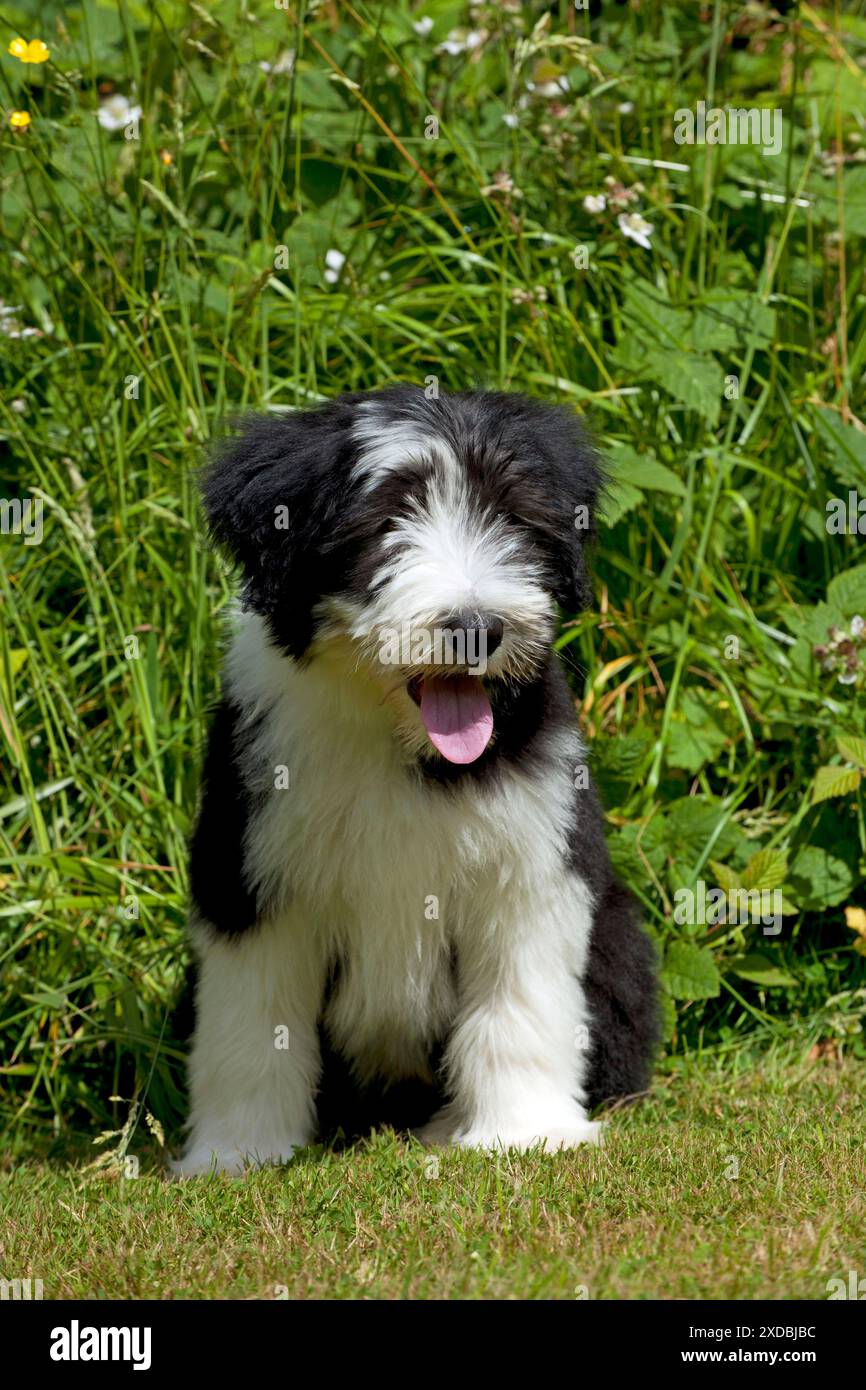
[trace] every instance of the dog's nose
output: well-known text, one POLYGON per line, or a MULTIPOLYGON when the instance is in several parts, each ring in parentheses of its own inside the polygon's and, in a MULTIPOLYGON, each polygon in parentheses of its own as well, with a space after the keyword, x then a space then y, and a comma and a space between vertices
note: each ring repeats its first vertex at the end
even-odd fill
POLYGON ((478 634, 474 639, 478 643, 481 654, 490 657, 500 647, 504 633, 504 624, 498 617, 472 610, 460 610, 450 621, 451 630, 463 630, 467 637, 471 631, 478 634))

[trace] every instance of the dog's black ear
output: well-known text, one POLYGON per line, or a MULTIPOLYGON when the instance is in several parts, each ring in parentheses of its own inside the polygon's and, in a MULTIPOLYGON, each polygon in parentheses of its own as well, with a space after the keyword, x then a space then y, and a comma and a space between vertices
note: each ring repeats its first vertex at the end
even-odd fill
POLYGON ((565 614, 576 614, 589 606, 592 600, 590 573, 590 557, 596 534, 596 511, 605 480, 601 460, 591 436, 582 422, 569 411, 559 408, 550 413, 545 428, 545 445, 555 476, 555 494, 560 501, 561 527, 558 537, 558 575, 554 596, 565 614))
POLYGON ((560 539, 558 577, 554 593, 557 602, 566 615, 576 615, 590 606, 593 598, 590 568, 590 559, 596 535, 596 513, 597 491, 591 493, 581 490, 576 497, 571 496, 568 517, 570 528, 560 539))
POLYGON ((504 438, 510 443, 518 459, 529 460, 523 488, 527 504, 524 515, 544 547, 550 569, 553 595, 566 614, 572 615, 589 606, 592 596, 589 572, 589 558, 596 532, 596 509, 605 481, 602 463, 589 431, 571 410, 523 397, 493 396, 504 438))
POLYGON ((293 415, 251 417, 240 422, 240 434, 221 443, 203 474, 201 491, 212 535, 241 566, 245 580, 244 601, 267 618, 277 642, 295 656, 302 656, 313 636, 313 609, 329 585, 328 564, 329 542, 338 530, 341 504, 345 503, 350 474, 352 410, 342 401, 293 415))

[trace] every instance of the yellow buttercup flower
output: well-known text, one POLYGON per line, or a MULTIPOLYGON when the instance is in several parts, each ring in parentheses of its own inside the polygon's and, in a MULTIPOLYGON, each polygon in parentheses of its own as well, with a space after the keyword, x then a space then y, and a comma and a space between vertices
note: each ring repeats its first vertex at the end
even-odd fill
POLYGON ((852 906, 846 906, 844 910, 847 926, 858 934, 859 939, 852 944, 855 951, 862 955, 866 956, 866 911, 862 907, 852 906))
POLYGON ((29 113, 25 111, 12 111, 9 118, 10 124, 14 129, 25 129, 31 124, 31 117, 29 113))
POLYGON ((9 43, 8 52, 14 57, 25 63, 41 63, 47 61, 50 55, 47 45, 40 39, 33 39, 28 42, 21 37, 17 37, 9 43))

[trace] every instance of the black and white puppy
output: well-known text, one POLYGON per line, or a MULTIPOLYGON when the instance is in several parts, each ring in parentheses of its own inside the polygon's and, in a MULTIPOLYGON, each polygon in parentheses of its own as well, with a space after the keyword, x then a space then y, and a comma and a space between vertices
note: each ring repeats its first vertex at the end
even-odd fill
POLYGON ((213 533, 242 567, 245 587, 225 665, 224 694, 210 735, 200 813, 192 847, 192 933, 199 964, 190 1070, 191 1137, 176 1170, 184 1174, 285 1160, 328 1125, 353 1126, 329 1100, 331 1066, 360 1094, 387 1100, 413 1077, 430 1086, 422 1139, 467 1146, 571 1146, 599 1138, 591 1107, 645 1089, 658 1032, 653 948, 638 924, 634 902, 613 876, 566 680, 551 649, 559 605, 572 616, 587 600, 586 548, 601 477, 599 462, 573 413, 515 395, 471 392, 428 399, 420 388, 401 387, 350 396, 299 414, 255 419, 224 448, 205 476, 204 500, 213 533))

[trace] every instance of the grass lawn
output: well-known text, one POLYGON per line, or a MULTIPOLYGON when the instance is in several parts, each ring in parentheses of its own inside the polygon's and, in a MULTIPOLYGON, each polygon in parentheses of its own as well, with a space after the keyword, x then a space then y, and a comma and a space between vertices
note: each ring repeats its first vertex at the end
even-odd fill
POLYGON ((9 0, 0 25, 0 1126, 0 1278, 41 1277, 46 1297, 265 1297, 491 1297, 825 1298, 827 1279, 865 1270, 863 1140, 866 985, 866 22, 865 7, 608 0, 471 4, 450 0, 291 4, 9 0), (613 1119, 603 1151, 546 1157, 440 1156, 387 1136, 343 1155, 317 1152, 245 1181, 166 1182, 150 1148, 184 1118, 183 1047, 171 1021, 186 962, 187 852, 233 574, 205 537, 195 472, 238 410, 284 414, 345 392, 399 382, 444 392, 475 387, 527 392, 585 415, 606 458, 612 486, 599 521, 591 609, 564 613, 557 640, 602 796, 613 863, 640 901, 662 963, 665 1048, 652 1100, 613 1119), (680 117, 703 103, 773 118, 781 143, 681 141, 680 117), (142 1118, 128 1142, 142 1169, 134 1180, 92 1166, 94 1134, 120 1128, 131 1109, 142 1118), (707 911, 709 896, 774 893, 774 930, 756 914, 707 911))
POLYGON ((238 409, 287 412, 348 391, 402 381, 446 391, 475 386, 529 392, 586 414, 607 460, 613 486, 599 525, 592 609, 564 615, 558 643, 607 814, 610 852, 661 951, 667 1051, 808 1037, 866 1059, 866 567, 861 532, 829 524, 855 492, 866 514, 866 294, 859 247, 866 232, 866 174, 862 130, 866 20, 850 13, 740 19, 737 9, 605 4, 472 8, 482 44, 447 37, 470 9, 431 0, 432 34, 416 3, 287 9, 229 1, 208 7, 93 7, 17 4, 3 14, 8 33, 44 43, 44 63, 0 53, 7 104, 31 123, 5 129, 0 292, 0 686, 0 1125, 32 1139, 109 1129, 137 1095, 169 1131, 183 1114, 182 1055, 170 1021, 186 957, 187 854, 209 708, 217 696, 222 613, 237 585, 206 539, 194 480, 208 445, 238 409), (708 98, 707 75, 720 100, 783 109, 784 155, 766 158, 755 144, 677 144, 676 109, 708 98), (714 919, 707 896, 776 893, 779 921, 768 935, 751 912, 714 919), (28 500, 43 507, 39 542, 11 525, 28 500), (639 242, 622 230, 634 215, 654 229, 639 242))
POLYGON ((43 1280, 45 1298, 504 1298, 825 1299, 828 1280, 866 1266, 863 1127, 866 1080, 861 1066, 767 1060, 739 1073, 710 1064, 690 1067, 660 1084, 649 1101, 612 1117, 604 1147, 555 1156, 432 1152, 387 1132, 343 1154, 313 1150, 282 1170, 256 1173, 241 1181, 222 1177, 169 1182, 144 1158, 136 1181, 56 1162, 8 1163, 0 1178, 0 1205, 5 1213, 0 1255, 5 1272, 43 1280))

